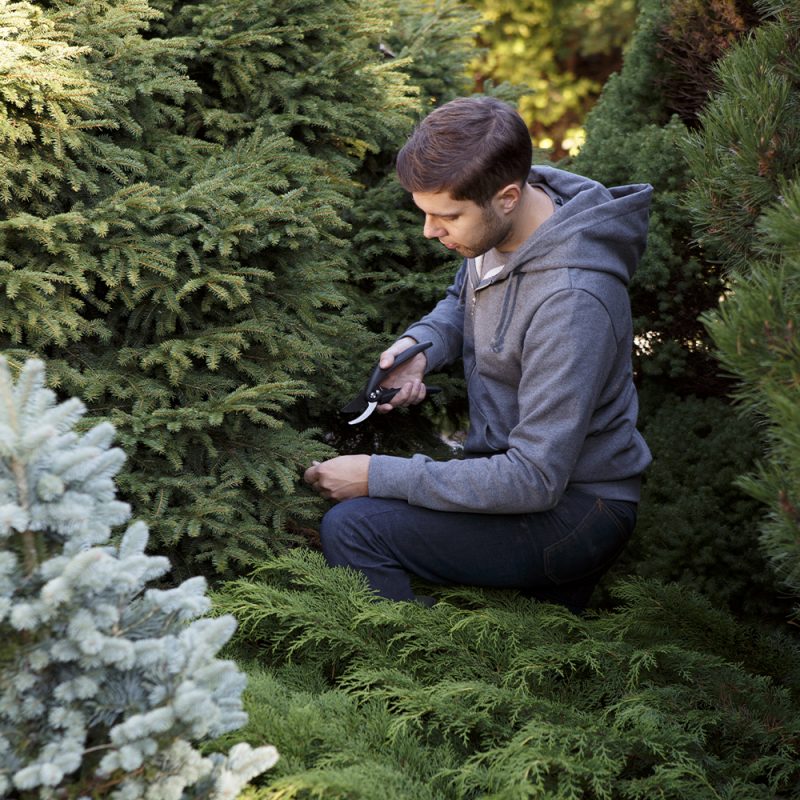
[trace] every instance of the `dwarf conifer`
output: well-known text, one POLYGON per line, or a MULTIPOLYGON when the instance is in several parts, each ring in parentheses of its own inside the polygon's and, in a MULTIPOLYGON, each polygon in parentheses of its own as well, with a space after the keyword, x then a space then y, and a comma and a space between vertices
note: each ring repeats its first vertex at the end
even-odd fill
POLYGON ((227 755, 203 756, 192 743, 240 727, 246 719, 239 701, 245 678, 232 663, 215 657, 236 627, 232 617, 202 618, 209 606, 203 578, 192 578, 174 588, 147 588, 170 569, 166 558, 144 554, 149 532, 142 521, 130 525, 117 543, 111 543, 111 530, 129 519, 129 506, 116 499, 114 480, 124 461, 123 451, 111 447, 113 427, 104 422, 79 435, 75 429, 86 408, 75 398, 59 404, 53 392, 44 386, 43 363, 28 360, 15 384, 4 358, 0 361, 0 682, 0 796, 24 800, 98 796, 121 800, 177 800, 199 797, 230 799, 253 777, 273 765, 277 756, 273 747, 236 747, 227 755))

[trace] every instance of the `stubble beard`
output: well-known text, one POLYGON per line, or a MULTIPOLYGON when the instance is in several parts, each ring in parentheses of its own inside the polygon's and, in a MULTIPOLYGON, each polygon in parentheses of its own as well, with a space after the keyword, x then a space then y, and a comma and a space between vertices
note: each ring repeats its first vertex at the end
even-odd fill
POLYGON ((482 227, 482 236, 473 247, 457 246, 457 252, 464 257, 473 259, 502 244, 510 237, 512 226, 511 220, 506 220, 495 212, 491 206, 487 206, 482 211, 481 223, 482 227))

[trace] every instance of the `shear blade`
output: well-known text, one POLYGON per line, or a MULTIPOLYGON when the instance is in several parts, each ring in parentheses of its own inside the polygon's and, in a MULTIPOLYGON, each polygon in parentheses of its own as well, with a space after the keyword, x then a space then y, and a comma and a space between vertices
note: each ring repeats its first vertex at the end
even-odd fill
POLYGON ((364 412, 356 418, 348 422, 349 425, 354 425, 359 423, 363 421, 369 417, 373 412, 377 406, 377 402, 369 402, 364 412))

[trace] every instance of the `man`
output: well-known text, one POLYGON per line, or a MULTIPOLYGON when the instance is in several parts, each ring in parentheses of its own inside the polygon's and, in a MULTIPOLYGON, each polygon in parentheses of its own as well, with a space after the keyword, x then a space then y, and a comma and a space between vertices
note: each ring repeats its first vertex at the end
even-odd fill
POLYGON ((379 412, 420 402, 425 398, 424 374, 463 357, 469 400, 470 425, 463 459, 436 462, 420 454, 407 459, 382 455, 343 456, 309 466, 304 479, 323 496, 339 502, 325 515, 320 533, 328 563, 360 569, 379 596, 397 600, 414 600, 410 574, 439 585, 461 584, 511 588, 578 610, 584 608, 596 583, 628 542, 635 523, 642 473, 652 458, 636 427, 638 403, 631 372, 632 326, 627 284, 645 247, 651 186, 637 185, 607 189, 594 181, 547 166, 531 166, 532 150, 528 128, 513 108, 491 97, 469 97, 449 102, 425 117, 397 157, 397 175, 425 216, 424 233, 465 258, 443 300, 379 357, 382 368, 390 367, 396 355, 417 341, 433 345, 393 371, 383 385, 402 388, 379 412))

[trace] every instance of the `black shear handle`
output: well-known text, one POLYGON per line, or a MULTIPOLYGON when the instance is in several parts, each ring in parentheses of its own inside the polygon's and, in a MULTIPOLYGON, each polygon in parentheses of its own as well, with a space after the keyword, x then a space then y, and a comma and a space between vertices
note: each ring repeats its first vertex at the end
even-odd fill
MULTIPOLYGON (((425 350, 432 346, 432 342, 422 342, 414 345, 408 348, 397 355, 393 363, 389 368, 381 369, 378 363, 374 369, 367 384, 365 392, 367 401, 370 402, 376 401, 381 398, 381 390, 380 386, 383 380, 395 369, 399 366, 425 350)), ((396 391, 391 396, 393 397, 396 391)))

